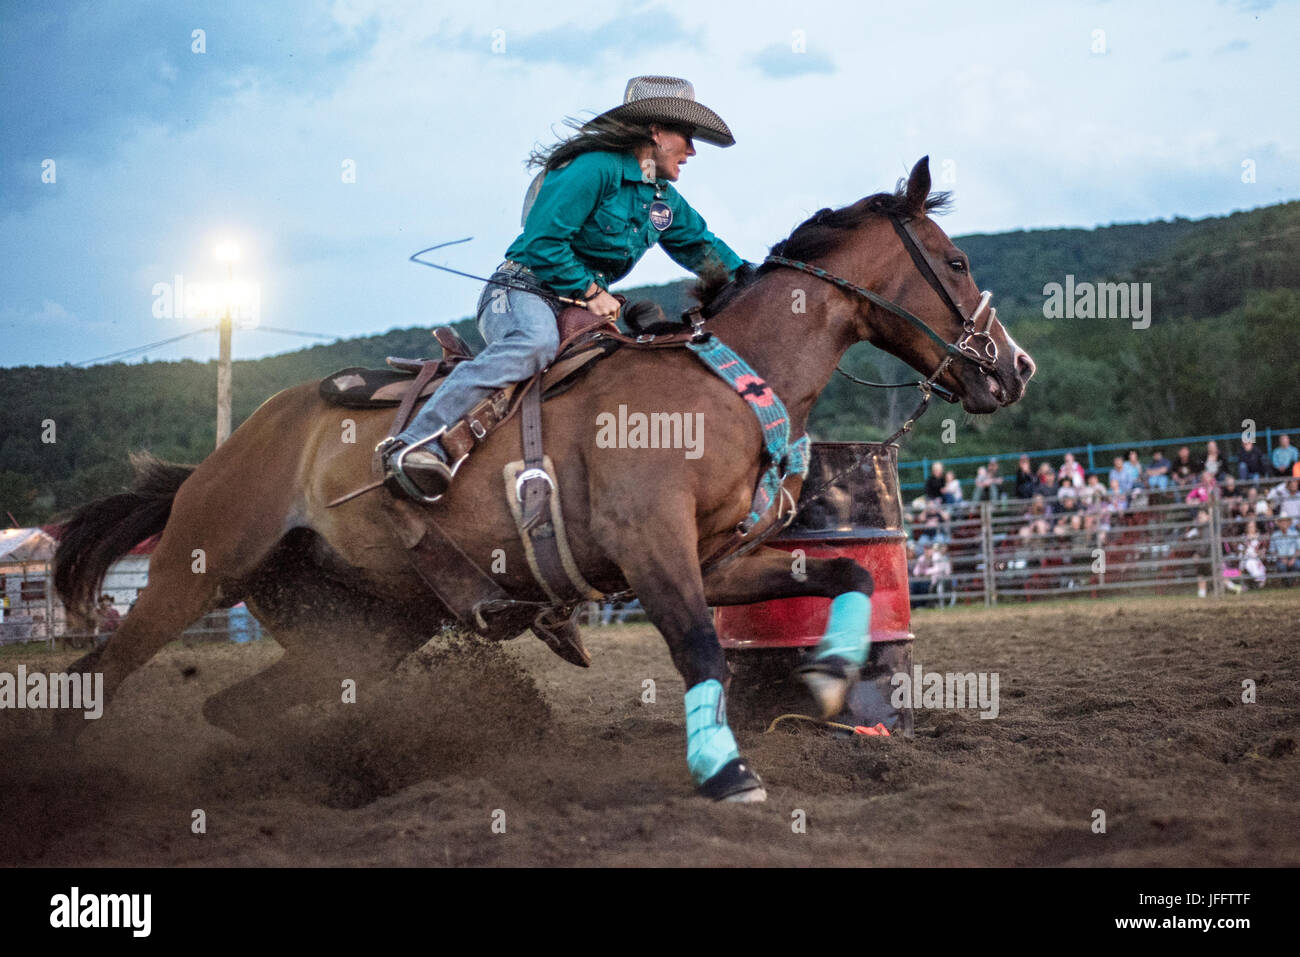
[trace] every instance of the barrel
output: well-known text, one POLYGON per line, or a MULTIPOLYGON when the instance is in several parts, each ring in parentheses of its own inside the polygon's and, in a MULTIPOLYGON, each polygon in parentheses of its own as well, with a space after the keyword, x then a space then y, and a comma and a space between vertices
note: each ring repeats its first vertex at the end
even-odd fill
MULTIPOLYGON (((911 732, 911 713, 889 707, 890 679, 895 672, 910 673, 912 640, 906 547, 897 465, 897 444, 850 442, 819 442, 811 444, 810 470, 803 486, 796 517, 788 528, 766 544, 790 552, 793 572, 799 559, 851 557, 870 571, 874 582, 870 631, 872 646, 860 695, 854 697, 851 718, 858 723, 877 718, 888 727, 911 732)), ((730 660, 742 662, 751 652, 816 646, 826 628, 831 598, 797 597, 715 609, 715 628, 730 660)))

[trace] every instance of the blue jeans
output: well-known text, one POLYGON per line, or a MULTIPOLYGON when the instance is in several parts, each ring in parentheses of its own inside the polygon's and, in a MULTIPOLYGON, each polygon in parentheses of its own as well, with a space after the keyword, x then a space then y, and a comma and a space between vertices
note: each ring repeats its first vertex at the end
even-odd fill
MULTIPOLYGON (((398 438, 409 445, 456 423, 476 404, 500 388, 529 378, 553 360, 559 345, 556 308, 547 299, 522 289, 487 284, 479 300, 477 311, 478 328, 487 345, 474 359, 458 363, 398 438)), ((519 266, 504 264, 490 278, 516 286, 543 289, 543 285, 532 273, 519 266)), ((441 453, 435 442, 426 448, 441 453)))

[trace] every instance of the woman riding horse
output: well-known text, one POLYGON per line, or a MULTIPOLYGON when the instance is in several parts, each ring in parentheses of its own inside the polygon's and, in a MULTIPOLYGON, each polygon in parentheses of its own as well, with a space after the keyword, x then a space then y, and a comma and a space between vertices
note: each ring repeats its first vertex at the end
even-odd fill
POLYGON ((607 291, 610 284, 626 276, 652 245, 659 242, 672 259, 697 274, 725 272, 729 279, 744 261, 709 231, 704 220, 673 187, 698 138, 725 148, 735 143, 730 130, 716 113, 694 100, 693 86, 683 79, 645 75, 628 81, 623 104, 580 126, 578 134, 530 158, 530 165, 543 167, 525 201, 524 228, 480 296, 476 319, 487 346, 475 359, 459 363, 404 431, 380 444, 388 474, 400 467, 407 479, 432 501, 447 490, 456 466, 436 439, 480 401, 504 386, 526 379, 552 362, 560 342, 556 319, 561 306, 558 297, 581 298, 594 317, 616 318, 620 302, 607 291))

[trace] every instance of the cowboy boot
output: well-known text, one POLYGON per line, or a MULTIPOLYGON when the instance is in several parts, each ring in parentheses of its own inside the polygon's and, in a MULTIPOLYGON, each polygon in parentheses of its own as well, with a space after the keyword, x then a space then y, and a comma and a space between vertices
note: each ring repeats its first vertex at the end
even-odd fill
POLYGON ((413 448, 397 439, 390 439, 381 444, 381 452, 386 476, 412 499, 428 504, 435 502, 447 491, 452 479, 451 469, 441 456, 433 450, 437 444, 429 443, 427 447, 413 448))

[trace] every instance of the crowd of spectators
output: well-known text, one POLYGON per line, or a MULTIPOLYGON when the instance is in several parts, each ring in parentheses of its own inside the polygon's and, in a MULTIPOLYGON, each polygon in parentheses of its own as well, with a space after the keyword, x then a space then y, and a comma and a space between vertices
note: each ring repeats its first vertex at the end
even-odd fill
POLYGON ((969 500, 964 497, 961 483, 942 462, 932 463, 922 496, 915 501, 909 520, 909 561, 914 602, 925 603, 954 590, 944 585, 952 578, 954 526, 973 525, 978 503, 996 502, 997 544, 1010 541, 1010 564, 1020 569, 1043 563, 1045 555, 1081 558, 1106 549, 1115 527, 1130 528, 1152 506, 1181 505, 1186 509, 1163 509, 1152 520, 1168 531, 1179 555, 1194 568, 1199 594, 1207 595, 1212 566, 1210 521, 1218 508, 1224 587, 1231 591, 1264 586, 1273 577, 1290 587, 1300 577, 1300 456, 1288 435, 1281 435, 1269 457, 1254 443, 1243 441, 1233 464, 1212 440, 1201 453, 1182 445, 1170 460, 1157 448, 1144 463, 1136 449, 1114 458, 1110 468, 1090 473, 1068 452, 1058 464, 1043 461, 1035 467, 1029 455, 1021 455, 1014 477, 1004 478, 995 459, 977 470, 969 500))

